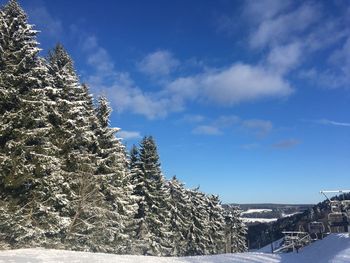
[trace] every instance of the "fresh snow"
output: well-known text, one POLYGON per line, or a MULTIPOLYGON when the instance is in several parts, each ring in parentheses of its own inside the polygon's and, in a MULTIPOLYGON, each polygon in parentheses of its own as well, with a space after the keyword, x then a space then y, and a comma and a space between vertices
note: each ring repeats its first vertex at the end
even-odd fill
MULTIPOLYGON (((271 243, 259 249, 254 250, 256 252, 271 253, 271 243)), ((281 238, 273 242, 272 243, 273 249, 275 250, 279 248, 283 241, 283 238, 281 238)), ((252 253, 254 251, 252 250, 251 250, 252 253)))
POLYGON ((278 218, 245 218, 243 217, 241 218, 243 222, 248 223, 253 223, 257 222, 262 223, 269 223, 274 222, 278 220, 278 218))
POLYGON ((302 212, 294 212, 296 213, 286 214, 282 213, 282 217, 285 218, 285 217, 289 217, 299 214, 304 213, 302 212))
POLYGON ((203 256, 176 258, 164 257, 157 257, 135 256, 80 252, 53 250, 48 250, 39 248, 35 249, 26 249, 3 251, 0 252, 0 263, 10 262, 13 263, 53 263, 59 262, 64 263, 78 263, 82 262, 91 263, 157 263, 244 263, 300 263, 346 263, 350 262, 350 239, 348 234, 332 234, 322 240, 317 241, 302 249, 297 253, 271 254, 267 253, 255 252, 232 254, 227 254, 211 256, 203 256))
POLYGON ((248 210, 241 213, 242 215, 246 214, 257 213, 272 212, 272 209, 248 209, 248 210))

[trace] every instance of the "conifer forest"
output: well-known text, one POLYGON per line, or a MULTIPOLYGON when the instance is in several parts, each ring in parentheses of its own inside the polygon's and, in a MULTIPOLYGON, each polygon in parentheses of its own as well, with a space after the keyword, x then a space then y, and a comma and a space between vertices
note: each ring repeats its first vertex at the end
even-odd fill
POLYGON ((28 17, 16 0, 10 0, 0 10, 0 248, 19 248, 38 247, 121 254, 172 256, 199 255, 246 251, 246 228, 240 217, 239 209, 223 210, 219 196, 205 194, 197 188, 189 190, 176 176, 168 180, 162 172, 155 139, 151 136, 144 137, 139 144, 129 151, 118 136, 118 129, 110 126, 109 119, 112 110, 106 97, 94 98, 90 93, 88 84, 81 83, 74 67, 74 62, 61 43, 49 51, 41 51, 37 38, 38 29, 28 23, 28 17))

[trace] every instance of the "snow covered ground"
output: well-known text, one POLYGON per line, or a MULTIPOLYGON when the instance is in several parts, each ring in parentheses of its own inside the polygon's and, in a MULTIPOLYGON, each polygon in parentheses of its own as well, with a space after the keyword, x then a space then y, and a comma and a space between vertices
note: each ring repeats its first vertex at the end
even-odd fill
POLYGON ((272 212, 272 209, 248 209, 248 210, 241 213, 242 215, 247 214, 256 213, 271 212, 272 212))
POLYGON ((278 220, 278 218, 250 218, 242 217, 240 218, 244 221, 242 222, 249 223, 269 223, 274 222, 278 220))
POLYGON ((143 263, 221 263, 311 263, 350 263, 350 237, 346 234, 332 234, 320 241, 314 243, 303 249, 298 253, 272 254, 257 252, 252 253, 228 254, 213 256, 183 257, 185 258, 167 258, 136 256, 125 256, 94 253, 90 253, 66 251, 38 249, 24 249, 18 250, 0 251, 0 263, 62 263, 143 263))
POLYGON ((278 220, 278 218, 268 218, 260 217, 252 218, 254 217, 249 217, 250 214, 264 213, 268 212, 272 212, 272 209, 249 209, 241 213, 241 219, 246 223, 270 223, 278 220))

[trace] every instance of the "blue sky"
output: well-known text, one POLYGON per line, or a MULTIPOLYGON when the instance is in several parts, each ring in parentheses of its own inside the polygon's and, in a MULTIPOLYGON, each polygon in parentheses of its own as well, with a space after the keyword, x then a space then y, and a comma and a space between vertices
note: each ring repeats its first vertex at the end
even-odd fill
POLYGON ((108 95, 114 110, 110 125, 123 128, 119 135, 129 147, 145 135, 154 135, 158 144, 164 173, 168 179, 175 174, 190 187, 200 186, 203 191, 220 195, 223 201, 244 203, 255 202, 300 203, 318 202, 323 199, 318 190, 349 188, 350 162, 350 11, 348 1, 281 1, 277 0, 255 1, 211 1, 207 0, 147 1, 78 0, 68 1, 33 0, 20 2, 28 13, 30 21, 41 31, 39 38, 44 54, 59 41, 67 48, 75 61, 77 70, 83 81, 88 83, 93 93, 108 95))

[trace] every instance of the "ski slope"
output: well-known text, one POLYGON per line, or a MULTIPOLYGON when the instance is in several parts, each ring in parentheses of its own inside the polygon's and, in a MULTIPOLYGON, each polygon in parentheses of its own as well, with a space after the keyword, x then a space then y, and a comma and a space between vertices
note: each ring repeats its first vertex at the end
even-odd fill
POLYGON ((97 253, 78 252, 40 249, 25 249, 4 251, 0 251, 0 263, 58 263, 80 263, 84 262, 91 263, 220 263, 277 263, 281 262, 288 263, 324 263, 328 262, 337 263, 350 263, 350 239, 347 234, 333 234, 320 241, 318 241, 303 249, 298 253, 275 254, 261 253, 256 252, 252 253, 228 254, 212 256, 204 256, 177 258, 168 258, 120 255, 116 255, 97 253))

